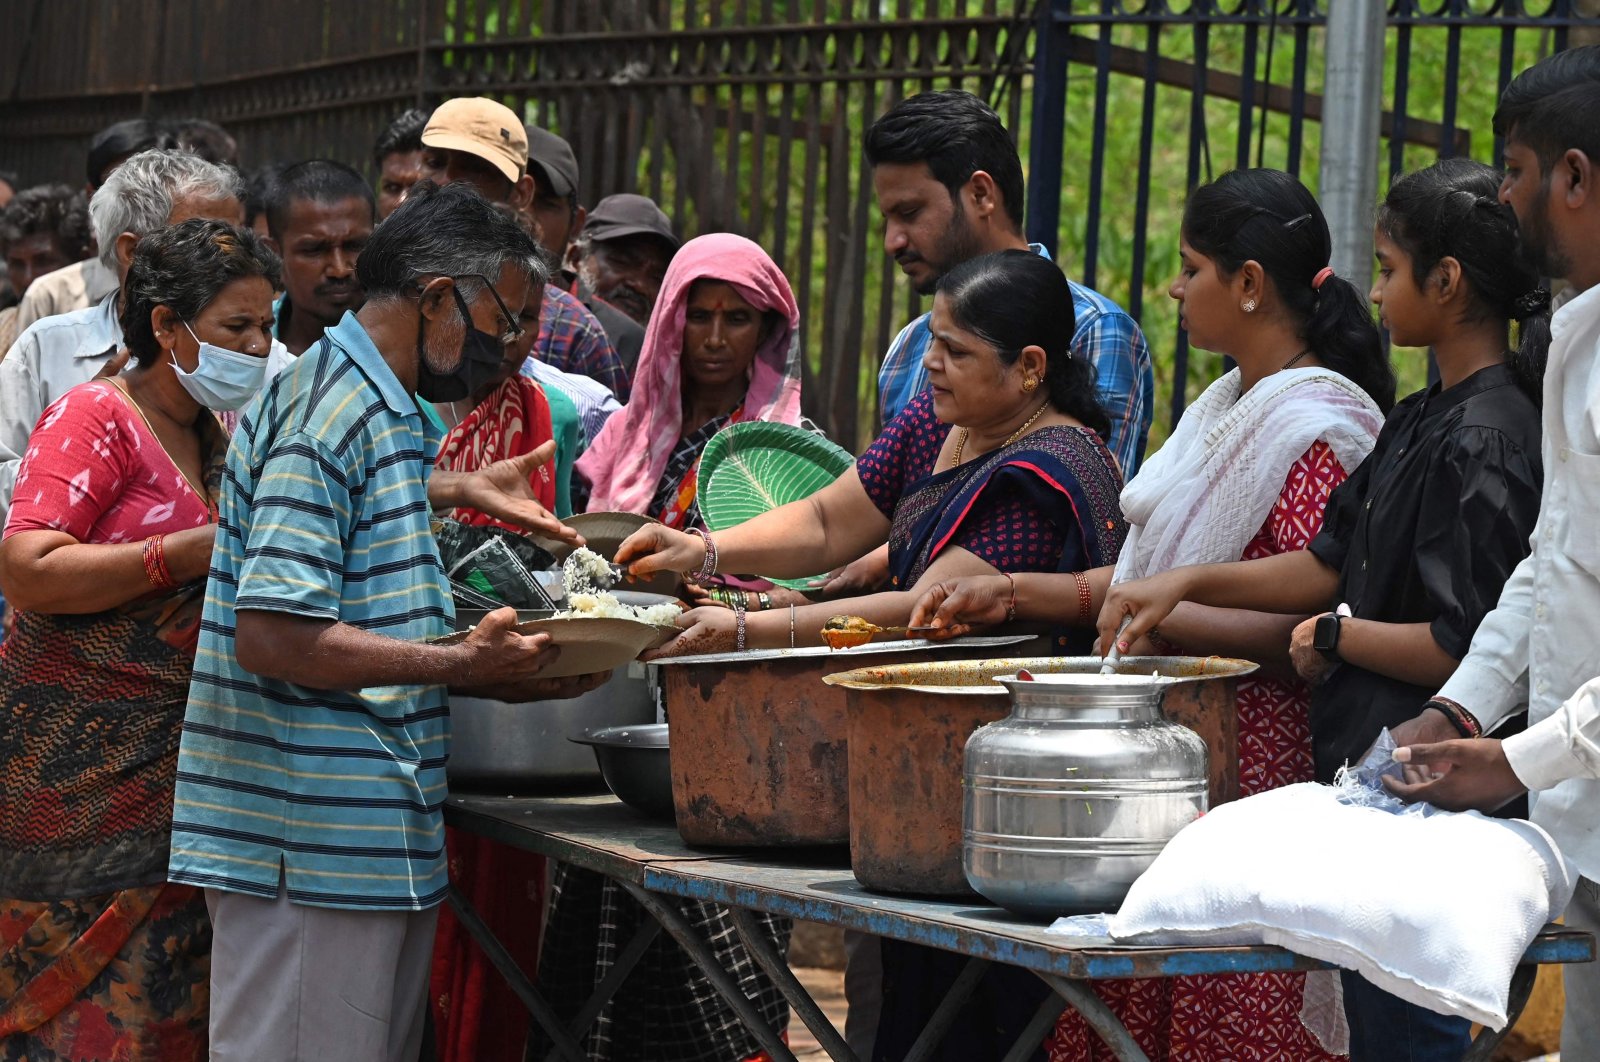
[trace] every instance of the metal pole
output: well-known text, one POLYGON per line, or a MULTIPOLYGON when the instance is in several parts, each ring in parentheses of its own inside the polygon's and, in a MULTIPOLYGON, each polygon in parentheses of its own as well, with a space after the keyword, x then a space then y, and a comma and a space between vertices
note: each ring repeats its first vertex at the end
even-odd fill
POLYGON ((1065 31, 1058 28, 1054 16, 1057 6, 1068 7, 1060 0, 1042 0, 1038 7, 1035 43, 1032 140, 1028 174, 1026 219, 1028 240, 1045 246, 1052 256, 1057 254, 1060 223, 1060 205, 1068 69, 1065 31))
POLYGON ((1331 231, 1333 252, 1330 263, 1338 274, 1364 290, 1372 275, 1372 228, 1377 187, 1383 71, 1386 0, 1340 0, 1327 6, 1324 103, 1322 118, 1320 200, 1331 231))

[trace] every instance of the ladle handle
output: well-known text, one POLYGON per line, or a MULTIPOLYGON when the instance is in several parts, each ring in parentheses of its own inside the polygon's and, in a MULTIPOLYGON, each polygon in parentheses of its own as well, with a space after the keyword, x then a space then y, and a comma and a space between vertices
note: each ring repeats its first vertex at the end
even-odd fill
POLYGON ((1121 660, 1121 653, 1119 647, 1122 635, 1131 623, 1134 616, 1130 613, 1124 615, 1119 625, 1116 635, 1100 669, 1100 674, 1106 675, 1115 673, 1115 665, 1121 660))

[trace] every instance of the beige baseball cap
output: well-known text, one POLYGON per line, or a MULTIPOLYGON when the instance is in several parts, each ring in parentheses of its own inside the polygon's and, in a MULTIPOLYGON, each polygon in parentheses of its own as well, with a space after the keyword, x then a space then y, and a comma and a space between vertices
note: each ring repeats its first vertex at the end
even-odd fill
POLYGON ((523 124, 507 106, 486 97, 450 99, 434 109, 421 137, 422 143, 429 147, 466 152, 489 162, 513 183, 525 174, 528 157, 528 143, 523 124))

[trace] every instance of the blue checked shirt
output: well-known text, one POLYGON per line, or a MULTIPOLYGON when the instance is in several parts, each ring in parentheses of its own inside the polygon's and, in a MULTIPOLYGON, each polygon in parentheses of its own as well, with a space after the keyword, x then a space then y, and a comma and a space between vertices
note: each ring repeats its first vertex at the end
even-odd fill
MULTIPOLYGON (((1117 459, 1126 481, 1137 472, 1146 448, 1154 406, 1154 381, 1149 347, 1138 324, 1114 302, 1099 293, 1069 280, 1077 325, 1071 347, 1073 355, 1088 360, 1097 370, 1097 398, 1111 420, 1111 433, 1107 446, 1117 459)), ((932 339, 927 313, 907 324, 890 345, 879 373, 881 420, 886 424, 929 385, 922 359, 932 339)), ((1042 245, 1030 244, 1034 252, 1049 257, 1042 245)))
POLYGON ((544 292, 539 334, 532 351, 533 357, 566 373, 584 376, 604 386, 621 404, 628 402, 632 381, 619 355, 596 317, 576 297, 548 283, 544 292))

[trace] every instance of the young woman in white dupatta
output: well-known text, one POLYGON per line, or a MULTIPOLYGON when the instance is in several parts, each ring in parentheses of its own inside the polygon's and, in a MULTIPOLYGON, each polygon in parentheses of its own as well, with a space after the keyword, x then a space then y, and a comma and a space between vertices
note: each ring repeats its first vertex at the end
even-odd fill
MULTIPOLYGON (((1370 453, 1395 394, 1395 381, 1363 293, 1327 267, 1332 244, 1324 216, 1311 194, 1287 173, 1260 169, 1231 172, 1192 194, 1183 219, 1180 272, 1170 288, 1193 346, 1229 355, 1239 366, 1212 385, 1188 409, 1171 437, 1125 488, 1121 500, 1130 529, 1116 566, 1085 573, 1016 575, 1014 592, 1005 579, 966 579, 938 585, 919 602, 910 622, 944 627, 955 633, 1004 620, 1010 608, 1018 620, 1093 625, 1109 585, 1184 565, 1251 559, 1306 548, 1319 531, 1328 495, 1370 453)), ((1272 1045, 1273 1057, 1328 1058, 1301 1023, 1301 975, 1273 974, 1103 983, 1095 987, 1120 1015, 1152 1059, 1239 1059, 1272 1045)), ((1269 665, 1261 676, 1238 686, 1240 791, 1248 794, 1313 778, 1307 688, 1287 665, 1290 634, 1301 618, 1183 605, 1145 639, 1123 652, 1241 656, 1269 665)), ((1050 1044, 1050 1062, 1111 1057, 1074 1011, 1067 1012, 1050 1044)))

